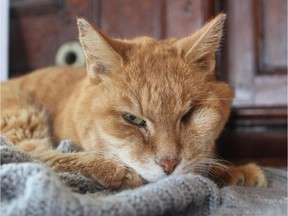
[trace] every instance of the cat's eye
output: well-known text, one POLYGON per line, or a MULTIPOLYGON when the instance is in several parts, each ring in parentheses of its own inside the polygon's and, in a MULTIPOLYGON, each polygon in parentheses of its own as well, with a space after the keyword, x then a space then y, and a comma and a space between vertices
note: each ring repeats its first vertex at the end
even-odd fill
POLYGON ((135 116, 131 114, 126 114, 124 115, 123 116, 124 120, 125 120, 130 123, 139 127, 146 127, 146 121, 139 117, 135 116))
POLYGON ((190 110, 181 118, 181 122, 185 124, 189 122, 191 116, 195 109, 193 106, 191 109, 190 107, 190 110))

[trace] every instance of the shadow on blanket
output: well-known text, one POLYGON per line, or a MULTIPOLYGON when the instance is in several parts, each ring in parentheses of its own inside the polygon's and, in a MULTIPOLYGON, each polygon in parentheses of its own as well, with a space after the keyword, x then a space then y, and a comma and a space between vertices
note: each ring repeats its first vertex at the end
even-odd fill
MULTIPOLYGON (((25 215, 29 216, 38 215, 44 216, 57 215, 79 216, 92 215, 134 215, 199 215, 203 216, 208 215, 272 215, 274 216, 287 215, 287 171, 268 168, 263 168, 269 180, 269 188, 228 187, 219 188, 207 178, 197 175, 190 174, 168 177, 162 180, 131 190, 115 193, 104 190, 102 186, 96 181, 87 178, 79 174, 63 173, 55 173, 48 167, 36 161, 28 154, 14 149, 12 144, 1 135, 1 215, 25 215)), ((68 153, 74 150, 72 144, 66 141, 62 143, 57 150, 68 153)))

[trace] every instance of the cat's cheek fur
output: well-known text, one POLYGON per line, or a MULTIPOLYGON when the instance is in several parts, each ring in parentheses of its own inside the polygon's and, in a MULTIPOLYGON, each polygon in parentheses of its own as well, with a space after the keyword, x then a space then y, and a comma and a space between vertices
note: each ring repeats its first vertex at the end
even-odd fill
POLYGON ((222 124, 223 118, 217 110, 213 108, 202 108, 195 111, 192 115, 189 124, 182 130, 181 134, 181 138, 183 149, 188 149, 191 151, 182 151, 182 162, 175 171, 175 174, 196 172, 201 174, 207 172, 210 161, 211 156, 213 153, 215 143, 215 139, 217 138, 219 133, 222 128, 222 124))
POLYGON ((195 126, 198 126, 200 130, 209 130, 217 125, 214 124, 218 122, 219 122, 220 118, 219 113, 218 115, 217 111, 212 108, 202 108, 197 110, 196 110, 194 114, 193 113, 192 118, 191 120, 195 126))
POLYGON ((219 113, 214 109, 210 108, 202 108, 197 110, 196 110, 191 117, 189 124, 182 129, 181 136, 181 140, 183 144, 184 144, 186 148, 191 148, 191 150, 193 150, 199 148, 207 148, 207 145, 213 143, 218 136, 219 131, 222 129, 221 125, 221 117, 219 113), (219 126, 220 124, 220 128, 219 130, 219 126))
POLYGON ((195 128, 198 133, 202 133, 206 135, 206 136, 210 136, 212 135, 211 139, 212 139, 216 129, 220 120, 220 117, 216 110, 215 110, 211 108, 204 108, 197 110, 193 115, 191 120, 194 128, 195 128))
POLYGON ((102 140, 108 145, 111 147, 117 147, 115 148, 119 147, 118 148, 126 144, 125 140, 117 138, 118 137, 113 136, 108 133, 104 132, 106 131, 104 130, 100 127, 98 127, 99 135, 102 140))

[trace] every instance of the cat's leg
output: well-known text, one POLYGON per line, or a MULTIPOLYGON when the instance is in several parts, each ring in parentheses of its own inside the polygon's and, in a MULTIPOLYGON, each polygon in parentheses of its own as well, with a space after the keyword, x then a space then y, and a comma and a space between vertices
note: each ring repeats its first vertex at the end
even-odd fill
POLYGON ((244 186, 253 187, 258 186, 263 187, 267 187, 267 180, 264 173, 260 167, 253 163, 248 164, 239 166, 231 166, 233 165, 227 166, 216 166, 218 165, 212 166, 210 173, 210 176, 217 184, 222 185, 231 185, 244 186))
POLYGON ((85 176, 96 180, 105 187, 111 189, 117 190, 118 189, 134 188, 144 184, 143 180, 134 170, 129 168, 122 163, 113 158, 96 154, 98 153, 90 152, 68 153, 65 154, 49 150, 51 151, 39 152, 34 152, 35 157, 44 162, 54 170, 57 172, 61 171, 62 172, 80 173, 85 176))
POLYGON ((144 184, 143 180, 134 170, 127 167, 122 162, 110 157, 105 156, 92 152, 66 153, 65 154, 45 147, 48 144, 43 140, 39 140, 36 142, 31 140, 31 141, 22 142, 18 147, 19 148, 28 151, 37 159, 44 163, 50 167, 56 172, 61 172, 80 173, 85 176, 96 180, 105 187, 113 190, 130 188, 134 188, 144 184))
POLYGON ((80 173, 85 176, 96 180, 102 185, 107 188, 115 190, 119 189, 134 188, 144 184, 143 180, 134 170, 127 167, 120 161, 118 161, 114 158, 95 153, 96 152, 87 152, 87 151, 76 153, 62 153, 46 147, 48 146, 46 140, 28 140, 24 142, 21 142, 17 147, 21 149, 27 151, 37 159, 52 168, 56 172, 61 172, 80 173))
POLYGON ((114 189, 125 188, 131 188, 136 187, 144 183, 143 179, 133 170, 127 167, 122 163, 111 157, 104 156, 91 152, 69 153, 64 154, 55 150, 52 145, 52 143, 47 112, 32 104, 22 103, 16 104, 14 103, 10 108, 1 110, 1 133, 12 142, 14 143, 15 148, 28 152, 37 159, 43 162, 59 173, 65 171, 67 172, 80 173, 87 177, 95 179, 108 188, 114 189))

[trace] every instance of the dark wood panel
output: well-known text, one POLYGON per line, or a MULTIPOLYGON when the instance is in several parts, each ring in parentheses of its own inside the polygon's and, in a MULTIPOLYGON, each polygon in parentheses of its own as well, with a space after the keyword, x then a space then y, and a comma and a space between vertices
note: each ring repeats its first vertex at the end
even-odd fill
POLYGON ((225 131, 226 135, 225 140, 228 143, 220 149, 220 154, 224 157, 228 159, 238 159, 253 158, 257 159, 272 158, 287 158, 287 138, 284 131, 271 130, 269 131, 254 128, 246 128, 246 130, 237 131, 233 131, 228 129, 225 131))
POLYGON ((231 129, 226 129, 223 133, 222 137, 218 143, 217 150, 220 157, 232 162, 238 162, 236 163, 247 161, 260 163, 268 159, 280 162, 282 166, 287 166, 287 138, 286 131, 281 129, 281 130, 266 129, 257 127, 255 128, 247 128, 243 129, 239 128, 237 130, 231 129), (285 164, 282 164, 284 160, 285 164))
POLYGON ((120 1, 110 0, 102 1, 101 14, 101 27, 104 32, 111 36, 119 38, 131 38, 137 36, 145 35, 150 36, 157 38, 162 38, 163 33, 161 24, 163 9, 161 0, 124 0, 120 1))
POLYGON ((287 159, 287 107, 269 108, 265 107, 261 108, 250 107, 248 108, 243 108, 233 109, 228 123, 217 143, 217 151, 221 157, 227 160, 239 163, 240 162, 254 161, 264 165, 270 165, 285 166, 287 159))
POLYGON ((56 52, 58 44, 58 41, 53 37, 57 34, 57 30, 54 25, 50 25, 55 21, 53 16, 49 15, 45 15, 38 17, 37 21, 32 17, 28 17, 21 19, 12 19, 10 23, 10 30, 11 34, 10 39, 10 69, 13 73, 17 73, 28 72, 28 70, 50 64, 54 64, 54 57, 51 51, 56 52), (21 31, 25 27, 25 32, 21 31), (43 44, 43 38, 46 41, 43 44), (43 29, 43 25, 47 26, 43 29))
POLYGON ((265 107, 260 108, 254 107, 246 107, 244 108, 232 109, 231 116, 230 120, 233 120, 232 125, 243 126, 254 126, 252 125, 265 126, 269 125, 271 126, 275 125, 276 126, 287 126, 287 108, 285 107, 277 107, 273 108, 265 107), (257 122, 253 121, 257 119, 257 122))
POLYGON ((99 18, 97 13, 98 9, 98 1, 92 0, 43 0, 41 1, 17 1, 17 4, 11 4, 10 32, 9 55, 9 64, 10 76, 13 76, 25 73, 38 68, 54 65, 56 53, 60 46, 67 41, 77 40, 78 34, 76 23, 76 16, 83 16, 90 20, 92 23, 99 24, 99 18))
POLYGON ((26 1, 20 0, 11 0, 10 2, 10 6, 11 10, 10 13, 12 17, 19 16, 27 16, 44 15, 44 14, 56 12, 64 6, 64 1, 60 0, 24 0, 26 1))
POLYGON ((254 10, 258 12, 258 17, 256 17, 256 24, 255 24, 258 29, 257 39, 256 43, 258 46, 259 51, 257 52, 258 56, 258 72, 263 73, 282 73, 286 74, 287 64, 287 46, 283 46, 283 44, 287 44, 287 0, 276 0, 272 1, 262 0, 256 0, 254 6, 254 10))
POLYGON ((181 0, 177 1, 173 0, 167 0, 166 19, 166 37, 175 37, 179 38, 190 35, 202 26, 205 21, 205 1, 201 0, 193 0, 195 1, 187 0, 181 0))
POLYGON ((211 0, 176 0, 178 1, 170 0, 166 0, 165 23, 165 28, 166 30, 165 37, 169 38, 172 37, 181 38, 190 35, 202 27, 204 23, 217 14, 218 8, 219 5, 217 1, 211 0))

